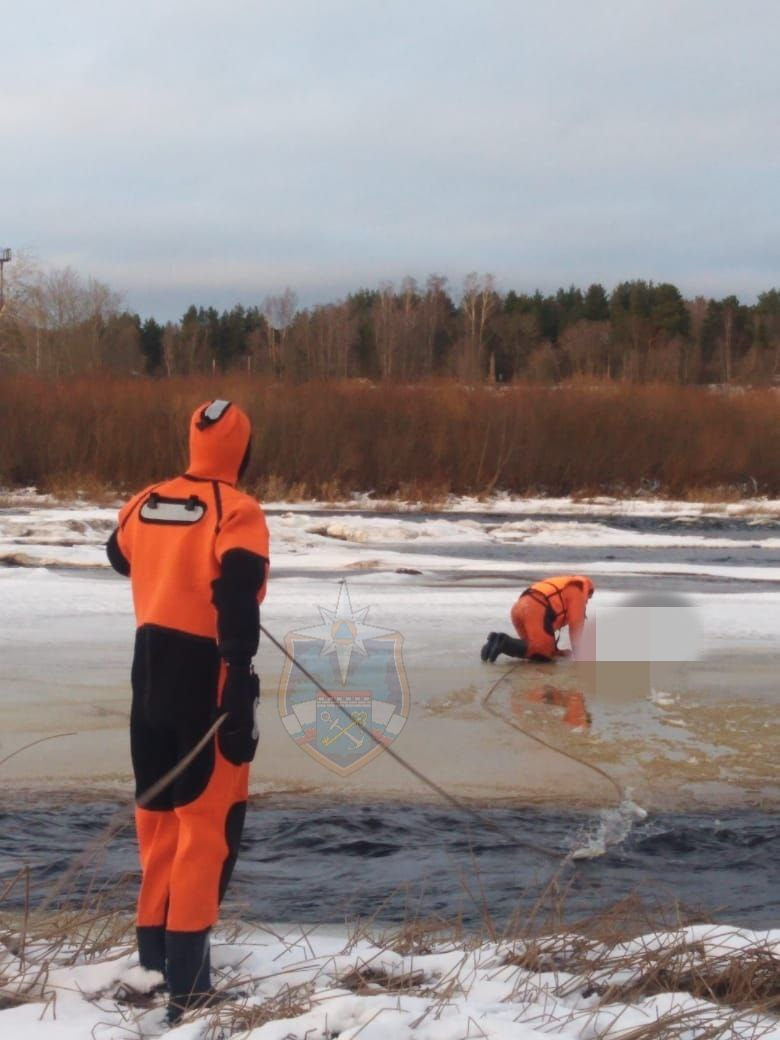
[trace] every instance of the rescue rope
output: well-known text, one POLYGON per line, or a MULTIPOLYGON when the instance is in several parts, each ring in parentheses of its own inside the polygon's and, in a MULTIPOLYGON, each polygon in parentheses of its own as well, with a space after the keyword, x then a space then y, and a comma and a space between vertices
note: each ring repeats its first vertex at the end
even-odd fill
MULTIPOLYGON (((444 801, 482 826, 487 826, 517 847, 523 848, 559 861, 559 867, 555 878, 572 857, 571 852, 565 854, 523 841, 480 811, 462 801, 405 759, 399 753, 379 739, 364 723, 354 718, 332 693, 275 638, 262 623, 259 629, 268 639, 346 718, 386 752, 389 757, 444 801)), ((93 855, 130 822, 127 814, 137 806, 143 808, 174 781, 203 749, 228 717, 226 712, 217 718, 192 749, 170 770, 139 796, 122 806, 115 812, 102 832, 95 838, 76 856, 60 879, 50 888, 38 910, 42 914, 62 892, 79 870, 86 867, 93 855)), ((554 746, 508 719, 489 704, 490 697, 513 670, 511 665, 493 684, 481 703, 487 712, 532 740, 586 768, 590 769, 608 781, 615 788, 620 801, 624 796, 616 781, 600 768, 554 746)), ((0 764, 27 748, 21 748, 1 760, 0 764)), ((58 734, 33 742, 29 747, 48 739, 67 734, 58 734)))
POLYGON ((78 736, 76 731, 52 734, 39 738, 15 750, 0 760, 0 767, 17 755, 37 745, 46 741, 73 736, 78 736))
POLYGON ((478 810, 464 802, 426 775, 378 737, 362 722, 352 715, 348 711, 331 692, 327 690, 317 678, 289 652, 285 646, 271 634, 262 623, 259 629, 268 639, 322 694, 326 696, 343 715, 348 722, 363 732, 395 762, 452 807, 467 815, 482 826, 487 826, 515 845, 543 854, 551 858, 558 859, 561 853, 520 840, 516 836, 478 810))
POLYGON ((228 713, 222 713, 198 742, 172 769, 134 800, 134 804, 139 808, 143 808, 180 775, 201 751, 228 717, 228 713))
POLYGON ((567 751, 548 742, 539 736, 525 729, 513 720, 508 718, 492 706, 489 701, 495 691, 519 665, 515 664, 507 667, 490 688, 482 701, 482 706, 487 712, 533 741, 550 750, 569 759, 579 765, 594 772, 609 783, 614 789, 617 795, 619 804, 624 800, 625 794, 615 779, 604 770, 595 764, 588 762, 567 751))

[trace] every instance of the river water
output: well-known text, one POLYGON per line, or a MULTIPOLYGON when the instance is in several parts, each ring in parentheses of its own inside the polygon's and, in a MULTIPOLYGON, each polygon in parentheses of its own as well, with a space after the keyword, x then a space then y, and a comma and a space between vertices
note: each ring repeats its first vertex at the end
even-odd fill
MULTIPOLYGON (((488 920, 500 931, 517 915, 522 923, 533 909, 545 921, 577 919, 632 895, 668 911, 675 904, 723 922, 761 929, 780 920, 780 821, 775 813, 757 811, 657 814, 631 823, 615 812, 605 814, 546 809, 483 809, 484 822, 441 808, 422 805, 289 803, 254 802, 248 814, 241 854, 224 910, 227 916, 245 920, 331 922, 360 918, 392 923, 433 917, 474 927, 488 920), (601 841, 608 832, 617 842, 600 857, 569 862, 561 871, 554 892, 536 906, 565 853, 601 841)), ((31 804, 0 813, 0 883, 10 883, 22 864, 29 866, 33 908, 44 899, 76 857, 88 850, 87 860, 55 902, 70 905, 99 896, 105 907, 128 910, 137 878, 136 851, 127 809, 127 825, 104 846, 101 840, 109 823, 124 811, 112 802, 49 807, 31 804)), ((24 908, 26 894, 21 877, 3 899, 5 910, 24 908)))

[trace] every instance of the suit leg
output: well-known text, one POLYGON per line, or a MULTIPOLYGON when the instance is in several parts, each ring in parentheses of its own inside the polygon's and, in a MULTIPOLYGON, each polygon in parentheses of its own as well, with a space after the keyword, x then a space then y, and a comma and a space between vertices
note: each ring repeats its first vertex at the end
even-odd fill
POLYGON ((179 829, 177 848, 171 872, 171 895, 167 919, 169 928, 178 931, 198 931, 212 926, 217 919, 219 903, 224 892, 237 855, 248 791, 249 765, 232 765, 216 750, 214 771, 203 793, 193 800, 174 807, 179 829))

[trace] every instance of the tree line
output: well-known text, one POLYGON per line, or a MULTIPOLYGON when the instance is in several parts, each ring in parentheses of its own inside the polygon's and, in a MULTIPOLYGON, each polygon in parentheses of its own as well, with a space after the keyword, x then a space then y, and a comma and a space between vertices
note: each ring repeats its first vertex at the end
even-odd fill
POLYGON ((718 383, 769 385, 780 381, 780 289, 760 293, 754 305, 741 304, 737 297, 685 299, 674 284, 639 280, 624 281, 609 291, 602 285, 562 288, 555 293, 498 291, 493 276, 469 274, 456 294, 443 276, 430 275, 423 286, 413 278, 353 292, 336 302, 301 308, 293 290, 267 296, 256 306, 237 305, 227 310, 191 305, 178 321, 164 323, 129 312, 112 288, 94 279, 83 280, 71 269, 46 272, 25 264, 9 283, 0 323, 0 371, 58 377, 97 371, 165 376, 241 371, 297 382, 313 379, 360 378, 411 382, 441 375, 468 381, 556 383, 579 379, 685 384, 718 383))

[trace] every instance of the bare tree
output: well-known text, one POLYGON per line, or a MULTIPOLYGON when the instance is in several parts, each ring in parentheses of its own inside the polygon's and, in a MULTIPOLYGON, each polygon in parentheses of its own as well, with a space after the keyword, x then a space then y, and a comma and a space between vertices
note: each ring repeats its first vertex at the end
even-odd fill
POLYGON ((396 319, 396 299, 393 283, 385 282, 380 285, 376 302, 374 306, 374 325, 376 345, 380 374, 383 379, 394 375, 397 348, 398 330, 396 319))
POLYGON ((181 334, 180 328, 174 323, 168 322, 165 326, 162 337, 162 347, 163 359, 166 375, 171 376, 179 373, 179 357, 181 334))
POLYGON ((591 321, 583 319, 566 327, 560 337, 559 343, 568 357, 571 367, 572 373, 576 375, 609 377, 611 365, 610 351, 611 335, 609 321, 591 321))
POLYGON ((345 301, 335 304, 319 306, 302 315, 296 324, 296 341, 299 350, 305 361, 305 376, 318 378, 347 378, 350 374, 350 353, 355 330, 354 320, 350 317, 349 308, 345 301))
POLYGON ((422 371, 429 375, 435 370, 437 347, 445 333, 446 325, 452 304, 447 291, 447 278, 433 273, 427 278, 426 291, 421 302, 421 318, 424 346, 421 361, 422 371))
POLYGON ((121 298, 104 283, 91 278, 85 282, 71 267, 44 271, 34 262, 21 256, 9 281, 8 306, 3 317, 2 352, 8 356, 13 353, 16 367, 25 371, 57 375, 77 373, 99 367, 112 361, 109 356, 113 334, 112 323, 119 313, 121 298))
POLYGON ((419 324, 420 320, 419 303, 420 298, 416 279, 406 276, 401 283, 398 304, 400 330, 399 343, 398 374, 405 379, 420 375, 420 345, 419 324))
MULTIPOLYGON (((180 325, 167 324, 163 339, 163 351, 165 355, 165 335, 168 335, 168 348, 170 352, 170 361, 176 374, 189 374, 208 370, 213 358, 209 326, 203 315, 192 306, 184 316, 180 325)), ((169 363, 166 359, 166 368, 169 363)))
POLYGON ((464 320, 464 336, 462 342, 460 373, 465 379, 479 379, 482 374, 486 327, 489 317, 496 309, 499 303, 493 276, 489 274, 480 276, 475 272, 471 272, 464 281, 461 307, 464 320))
POLYGON ((724 305, 722 333, 718 338, 718 345, 720 350, 722 381, 729 384, 732 379, 734 339, 735 307, 727 300, 724 305))
POLYGON ((290 328, 294 320, 297 309, 297 294, 288 286, 280 296, 267 296, 262 303, 261 311, 265 320, 265 341, 272 371, 278 378, 283 375, 287 366, 286 345, 290 328))

